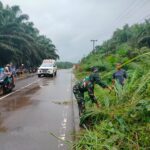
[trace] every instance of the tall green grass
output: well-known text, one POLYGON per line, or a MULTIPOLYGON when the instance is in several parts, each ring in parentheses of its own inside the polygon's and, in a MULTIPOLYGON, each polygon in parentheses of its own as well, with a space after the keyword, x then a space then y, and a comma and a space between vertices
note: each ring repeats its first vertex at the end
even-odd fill
MULTIPOLYGON (((149 65, 150 61, 148 57, 150 53, 149 52, 136 57, 130 60, 123 64, 129 66, 128 74, 129 76, 123 88, 116 82, 114 89, 111 93, 102 89, 96 87, 95 93, 98 98, 100 104, 102 108, 98 109, 90 103, 87 98, 86 106, 87 110, 81 118, 81 122, 85 127, 86 129, 76 136, 80 139, 74 144, 74 148, 78 150, 121 150, 119 149, 126 150, 149 150, 150 148, 150 88, 150 76, 149 65), (145 59, 140 60, 141 56, 145 59), (132 61, 138 60, 136 63, 132 61)), ((109 76, 113 72, 108 72, 109 76)), ((105 78, 105 71, 103 78, 105 78)), ((80 78, 82 75, 80 73, 80 78)))

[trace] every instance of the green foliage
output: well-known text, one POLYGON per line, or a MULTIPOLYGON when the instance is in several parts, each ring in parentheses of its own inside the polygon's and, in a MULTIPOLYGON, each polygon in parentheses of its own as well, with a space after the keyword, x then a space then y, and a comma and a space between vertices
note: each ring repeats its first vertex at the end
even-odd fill
POLYGON ((60 69, 68 69, 73 67, 73 63, 69 62, 57 62, 57 67, 60 69))
POLYGON ((136 105, 136 106, 129 111, 129 117, 133 118, 132 119, 132 122, 135 122, 133 123, 138 122, 146 122, 150 123, 150 116, 149 118, 150 114, 150 100, 140 100, 136 105))
POLYGON ((129 45, 125 44, 120 44, 122 45, 118 46, 117 54, 119 54, 119 56, 126 56, 127 54, 131 49, 131 47, 129 45))
POLYGON ((95 93, 101 106, 99 109, 94 106, 87 99, 86 106, 86 110, 84 114, 81 118, 81 124, 85 125, 86 129, 78 135, 79 139, 75 145, 75 149, 104 150, 121 150, 131 150, 129 149, 138 150, 146 150, 150 149, 150 141, 149 143, 150 135, 150 91, 150 70, 149 72, 150 64, 150 50, 149 46, 150 24, 150 20, 146 20, 143 24, 137 24, 130 27, 127 25, 122 28, 124 29, 118 29, 114 32, 113 37, 109 40, 105 42, 100 46, 98 46, 96 53, 90 54, 81 61, 80 66, 83 69, 82 72, 76 72, 78 78, 83 78, 84 75, 88 73, 86 68, 92 65, 103 66, 107 69, 101 71, 100 75, 103 80, 111 85, 112 75, 115 70, 115 64, 120 61, 123 65, 124 69, 126 69, 128 74, 128 78, 125 83, 123 87, 116 82, 113 91, 110 93, 96 86, 95 93))
POLYGON ((13 6, 11 7, 7 5, 5 8, 1 2, 0 3, 0 65, 4 65, 8 63, 13 62, 18 65, 22 63, 29 66, 35 66, 39 64, 40 64, 43 59, 51 58, 56 59, 60 57, 57 55, 55 46, 53 45, 51 40, 45 37, 40 35, 38 30, 35 28, 33 23, 28 21, 29 17, 28 15, 24 14, 22 14, 22 12, 19 6, 13 6))

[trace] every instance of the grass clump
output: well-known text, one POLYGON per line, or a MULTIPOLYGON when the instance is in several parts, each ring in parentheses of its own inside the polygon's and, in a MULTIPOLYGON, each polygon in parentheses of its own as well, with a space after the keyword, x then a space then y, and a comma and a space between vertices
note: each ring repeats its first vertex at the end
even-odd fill
POLYGON ((126 25, 121 29, 115 31, 111 39, 104 42, 101 46, 97 46, 95 52, 91 52, 88 56, 82 59, 79 67, 75 72, 77 79, 85 78, 84 77, 89 74, 89 68, 92 66, 98 66, 100 69, 100 76, 107 84, 111 85, 112 75, 115 70, 115 64, 119 62, 123 63, 123 68, 127 70, 128 78, 125 83, 124 87, 123 87, 116 83, 112 92, 110 93, 106 90, 102 89, 95 85, 95 94, 101 106, 99 109, 92 105, 87 97, 85 98, 86 102, 86 110, 81 119, 81 123, 85 125, 85 130, 83 130, 77 135, 78 141, 74 145, 75 149, 80 150, 150 150, 150 70, 149 72, 150 66, 150 37, 149 39, 150 31, 150 20, 146 20, 143 24, 137 24, 130 27, 126 25))

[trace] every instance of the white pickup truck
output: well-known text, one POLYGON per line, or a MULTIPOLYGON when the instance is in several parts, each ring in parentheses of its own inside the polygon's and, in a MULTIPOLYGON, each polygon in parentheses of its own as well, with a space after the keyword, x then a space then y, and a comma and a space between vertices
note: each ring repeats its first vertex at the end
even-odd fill
POLYGON ((43 75, 46 76, 52 76, 52 77, 56 76, 57 72, 57 70, 56 61, 52 59, 47 59, 43 60, 43 62, 40 67, 39 66, 37 73, 39 78, 40 77, 43 75))

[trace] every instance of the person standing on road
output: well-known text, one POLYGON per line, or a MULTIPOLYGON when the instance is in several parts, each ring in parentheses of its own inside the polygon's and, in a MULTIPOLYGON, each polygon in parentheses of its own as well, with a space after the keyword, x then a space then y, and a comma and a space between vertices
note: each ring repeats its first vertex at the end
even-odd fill
POLYGON ((121 86, 122 84, 122 87, 125 83, 126 78, 127 80, 127 74, 125 70, 121 68, 123 67, 122 66, 121 63, 117 63, 116 66, 116 71, 113 75, 113 81, 112 81, 114 86, 116 80, 121 86))
POLYGON ((99 76, 99 69, 96 67, 92 67, 92 73, 81 81, 80 81, 76 84, 75 84, 73 88, 73 92, 75 96, 75 97, 77 100, 79 111, 79 115, 80 117, 85 110, 85 104, 84 93, 87 92, 88 92, 88 94, 92 102, 96 104, 97 108, 99 108, 99 105, 96 98, 94 94, 94 85, 97 84, 103 88, 107 88, 107 89, 111 90, 111 87, 110 87, 101 81, 100 77, 99 76))
POLYGON ((12 64, 14 63, 10 63, 10 72, 12 72, 13 76, 16 77, 16 69, 15 65, 12 64))

